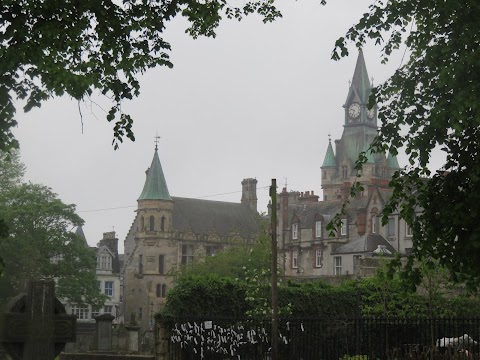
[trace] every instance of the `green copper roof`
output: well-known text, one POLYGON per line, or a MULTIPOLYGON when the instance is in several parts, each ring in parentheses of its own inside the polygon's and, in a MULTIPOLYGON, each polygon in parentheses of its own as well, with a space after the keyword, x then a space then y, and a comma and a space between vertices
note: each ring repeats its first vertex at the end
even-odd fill
POLYGON ((147 176, 143 190, 138 200, 171 200, 159 158, 157 149, 155 149, 154 156, 150 167, 148 170, 147 176))
POLYGON ((371 90, 371 85, 369 80, 364 58, 362 50, 360 48, 359 52, 351 86, 355 89, 362 103, 367 103, 371 90))
POLYGON ((329 141, 329 144, 327 150, 322 167, 336 167, 335 155, 334 154, 333 148, 331 144, 331 141, 329 141))
POLYGON ((388 168, 393 169, 400 169, 400 168, 397 157, 396 156, 389 153, 388 157, 387 158, 387 164, 388 168))

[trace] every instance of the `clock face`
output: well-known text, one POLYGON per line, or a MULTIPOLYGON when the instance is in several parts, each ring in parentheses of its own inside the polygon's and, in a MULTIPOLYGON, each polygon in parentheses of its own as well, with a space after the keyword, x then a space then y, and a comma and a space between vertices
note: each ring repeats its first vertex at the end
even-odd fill
POLYGON ((361 110, 360 106, 358 103, 355 103, 351 104, 348 110, 348 114, 350 118, 355 119, 359 117, 361 110))
POLYGON ((373 119, 375 115, 375 110, 373 107, 372 109, 368 109, 367 112, 367 116, 369 119, 373 119))

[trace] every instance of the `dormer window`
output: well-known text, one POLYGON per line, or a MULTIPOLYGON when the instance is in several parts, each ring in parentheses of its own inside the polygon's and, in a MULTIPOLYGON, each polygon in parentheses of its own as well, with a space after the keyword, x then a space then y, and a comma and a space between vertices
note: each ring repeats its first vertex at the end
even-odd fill
POLYGON ((294 223, 293 225, 292 223, 292 238, 293 240, 297 240, 298 238, 298 223, 294 223))
POLYGON ((108 254, 107 254, 104 253, 99 256, 97 256, 97 268, 103 270, 112 270, 112 257, 108 254))
POLYGON ((347 235, 348 227, 347 219, 342 219, 341 222, 340 234, 341 236, 345 236, 347 235))
POLYGON ((318 220, 315 223, 315 237, 317 238, 321 238, 322 236, 322 221, 318 220))

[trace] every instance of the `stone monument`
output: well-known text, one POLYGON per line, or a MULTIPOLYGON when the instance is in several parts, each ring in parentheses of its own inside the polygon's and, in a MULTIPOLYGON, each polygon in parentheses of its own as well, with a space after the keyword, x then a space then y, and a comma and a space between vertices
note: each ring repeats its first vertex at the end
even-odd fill
POLYGON ((67 315, 63 306, 55 296, 55 286, 54 281, 30 281, 26 292, 17 296, 7 305, 3 320, 0 324, 0 340, 8 354, 15 360, 53 360, 63 349, 66 342, 75 342, 76 319, 75 315, 67 315))

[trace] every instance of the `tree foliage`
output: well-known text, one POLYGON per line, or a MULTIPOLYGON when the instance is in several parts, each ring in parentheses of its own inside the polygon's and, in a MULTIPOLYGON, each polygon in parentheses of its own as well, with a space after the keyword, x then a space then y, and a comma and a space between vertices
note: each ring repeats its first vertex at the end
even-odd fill
POLYGON ((56 293, 59 298, 66 298, 73 302, 80 304, 95 304, 104 302, 103 296, 99 293, 95 275, 95 254, 87 245, 84 240, 71 231, 74 226, 82 225, 83 221, 75 212, 75 206, 65 204, 48 188, 42 185, 30 184, 20 184, 7 191, 0 193, 0 216, 8 226, 9 232, 8 236, 0 239, 0 253, 6 261, 3 275, 0 279, 1 296, 2 300, 23 291, 28 280, 33 279, 56 279, 56 293))
POLYGON ((254 269, 263 270, 268 270, 271 266, 271 258, 270 241, 267 234, 263 231, 256 240, 254 244, 234 244, 224 250, 219 252, 214 256, 207 256, 199 261, 185 267, 181 271, 180 277, 192 275, 203 275, 214 274, 223 277, 228 277, 232 278, 245 279, 246 273, 254 269))
POLYGON ((40 106, 48 98, 66 94, 79 101, 88 98, 96 90, 111 99, 112 105, 106 116, 107 120, 114 123, 114 144, 116 148, 125 136, 134 141, 131 117, 122 111, 121 102, 137 96, 141 93, 137 75, 155 66, 172 66, 169 56, 171 45, 163 39, 163 33, 169 21, 180 15, 188 20, 189 26, 185 31, 195 38, 202 35, 213 37, 222 17, 238 19, 252 13, 259 13, 267 23, 282 15, 275 8, 273 0, 253 0, 244 2, 239 8, 224 0, 204 1, 180 0, 165 1, 157 0, 148 1, 128 0, 117 1, 109 0, 67 0, 60 2, 53 0, 4 0, 0 6, 0 91, 0 150, 18 145, 10 129, 16 125, 14 99, 25 100, 24 112, 40 106))
MULTIPOLYGON (((355 26, 351 28, 344 37, 337 40, 333 55, 335 59, 348 55, 347 42, 353 42, 358 48, 370 40, 382 46, 383 62, 388 61, 392 53, 396 50, 409 54, 409 59, 384 83, 375 88, 370 99, 370 107, 376 102, 380 108, 379 117, 382 122, 378 135, 372 146, 374 152, 389 152, 394 155, 403 150, 408 155, 409 165, 396 173, 391 183, 393 194, 383 213, 384 221, 396 208, 413 229, 413 252, 416 259, 429 262, 434 259, 449 270, 452 280, 465 283, 471 288, 477 288, 480 278, 480 268, 478 264, 480 253, 480 223, 478 219, 480 212, 480 105, 478 98, 480 91, 480 64, 479 58, 480 35, 480 7, 477 0, 438 1, 434 0, 384 0, 375 2, 355 26), (428 166, 432 151, 438 147, 446 154, 446 160, 443 168, 432 174, 428 166)), ((412 257, 405 271, 415 283, 419 282, 420 270, 414 266, 412 257)))

